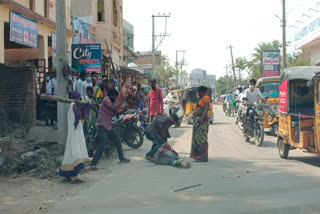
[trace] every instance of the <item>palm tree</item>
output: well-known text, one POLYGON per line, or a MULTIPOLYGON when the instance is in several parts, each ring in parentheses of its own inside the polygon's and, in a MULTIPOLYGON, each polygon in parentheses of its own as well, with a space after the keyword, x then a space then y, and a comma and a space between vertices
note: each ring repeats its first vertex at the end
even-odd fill
POLYGON ((249 65, 249 63, 245 57, 239 57, 238 59, 237 57, 235 64, 235 68, 238 70, 239 74, 239 82, 240 86, 242 84, 241 77, 243 75, 241 75, 243 71, 247 69, 249 65))

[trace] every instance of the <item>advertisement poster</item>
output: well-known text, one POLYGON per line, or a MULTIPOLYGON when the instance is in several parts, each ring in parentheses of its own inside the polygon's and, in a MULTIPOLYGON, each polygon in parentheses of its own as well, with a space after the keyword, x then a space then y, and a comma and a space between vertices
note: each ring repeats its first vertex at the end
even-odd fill
POLYGON ((101 73, 101 65, 102 67, 101 58, 101 44, 73 44, 72 47, 72 68, 79 72, 83 71, 84 70, 87 72, 91 73, 92 72, 101 73))
POLYGON ((94 43, 95 41, 95 28, 89 24, 80 19, 76 17, 72 17, 72 30, 77 33, 77 37, 73 37, 73 43, 76 44, 80 44, 84 43, 85 44, 90 43, 94 43))
POLYGON ((55 52, 56 50, 56 34, 57 33, 53 32, 51 34, 52 45, 51 43, 52 47, 52 51, 55 52))
POLYGON ((16 43, 20 44, 34 48, 37 48, 38 44, 38 23, 32 20, 22 16, 16 13, 11 11, 10 16, 10 41, 16 42, 16 43))
POLYGON ((266 77, 279 76, 280 74, 280 50, 263 50, 263 76, 266 77))
POLYGON ((280 84, 280 92, 279 99, 280 97, 279 106, 279 111, 283 113, 287 113, 288 101, 287 90, 288 92, 288 80, 285 81, 280 84))

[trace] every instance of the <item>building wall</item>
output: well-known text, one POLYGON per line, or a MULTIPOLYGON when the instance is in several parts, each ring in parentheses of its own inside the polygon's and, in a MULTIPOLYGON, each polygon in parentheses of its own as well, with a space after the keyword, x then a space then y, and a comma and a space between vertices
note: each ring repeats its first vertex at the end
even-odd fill
MULTIPOLYGON (((0 4, 0 59, 0 63, 4 63, 7 62, 6 59, 10 59, 10 62, 16 56, 20 56, 21 54, 20 49, 13 49, 6 51, 4 49, 4 22, 9 22, 10 13, 10 9, 0 4)), ((47 25, 48 24, 41 23, 36 20, 38 23, 38 35, 42 36, 38 43, 38 49, 37 53, 39 53, 38 58, 41 59, 46 59, 47 64, 48 66, 48 37, 51 36, 51 33, 57 30, 51 26, 47 25)), ((71 29, 71 15, 70 6, 71 0, 66 0, 66 25, 67 29, 71 29)), ((55 8, 56 0, 51 0, 49 8, 49 18, 55 22, 56 13, 55 8)), ((44 1, 37 0, 35 7, 35 12, 39 14, 44 15, 44 1)), ((20 0, 15 1, 20 4, 29 9, 30 8, 29 4, 29 0, 28 1, 20 0)), ((67 40, 68 52, 71 52, 72 37, 67 35, 67 40)), ((36 52, 33 49, 30 53, 31 54, 36 52)), ((24 57, 20 57, 20 61, 23 61, 24 57)))
POLYGON ((5 66, 0 64, 0 76, 3 78, 0 78, 0 126, 4 125, 8 123, 28 124, 33 125, 35 121, 36 115, 36 108, 35 75, 35 71, 33 66, 23 66, 19 65, 9 66, 5 66))
POLYGON ((311 61, 311 65, 315 65, 319 66, 320 64, 320 47, 315 47, 307 50, 310 50, 311 61))

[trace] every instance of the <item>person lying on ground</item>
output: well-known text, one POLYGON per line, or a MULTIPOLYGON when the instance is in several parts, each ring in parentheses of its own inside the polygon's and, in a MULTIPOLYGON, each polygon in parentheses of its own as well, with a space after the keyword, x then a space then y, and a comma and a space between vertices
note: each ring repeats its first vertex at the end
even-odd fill
POLYGON ((148 140, 152 141, 152 147, 150 151, 146 154, 145 159, 151 161, 153 160, 154 156, 154 155, 161 146, 161 145, 166 143, 168 138, 171 138, 169 131, 169 129, 172 125, 176 124, 179 120, 178 115, 174 114, 170 117, 165 115, 161 115, 159 116, 153 121, 151 123, 146 129, 145 132, 145 136, 146 136, 148 140))
POLYGON ((175 167, 184 168, 190 168, 191 166, 191 164, 187 162, 183 161, 184 160, 180 158, 177 152, 173 150, 171 146, 167 143, 165 143, 159 148, 158 149, 154 157, 154 163, 162 165, 170 165, 175 167))

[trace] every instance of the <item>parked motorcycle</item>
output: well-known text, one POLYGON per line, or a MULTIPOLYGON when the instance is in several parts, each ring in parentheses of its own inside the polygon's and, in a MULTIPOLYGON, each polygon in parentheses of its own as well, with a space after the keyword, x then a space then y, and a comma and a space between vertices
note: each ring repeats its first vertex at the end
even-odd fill
MULTIPOLYGON (((261 146, 264 140, 264 127, 263 123, 264 115, 264 104, 258 103, 253 104, 255 105, 248 105, 242 109, 242 113, 244 117, 245 121, 244 120, 242 129, 244 137, 244 138, 246 142, 249 142, 250 138, 254 138, 255 143, 257 146, 261 146)), ((241 125, 239 125, 240 127, 241 129, 241 125)))
POLYGON ((164 114, 168 116, 175 114, 178 116, 179 120, 175 127, 180 127, 181 125, 184 114, 184 112, 181 104, 176 102, 176 101, 168 99, 164 99, 164 114))

